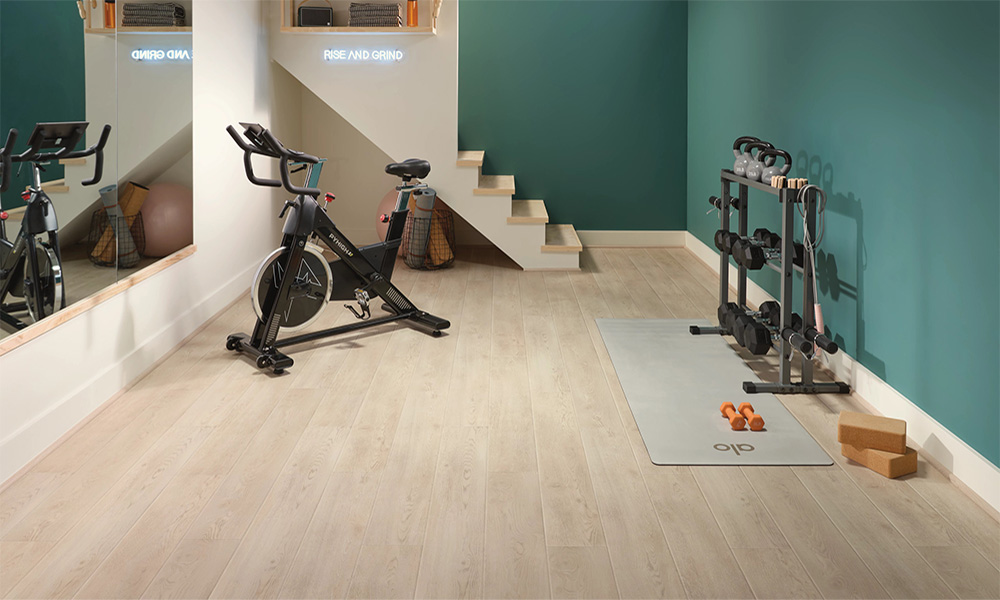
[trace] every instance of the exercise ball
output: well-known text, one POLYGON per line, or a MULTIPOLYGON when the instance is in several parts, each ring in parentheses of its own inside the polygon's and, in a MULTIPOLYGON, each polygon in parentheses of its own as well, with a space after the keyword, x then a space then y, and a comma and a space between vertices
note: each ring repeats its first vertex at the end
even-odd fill
POLYGON ((140 209, 145 237, 145 256, 154 257, 164 257, 193 243, 193 195, 190 188, 179 184, 161 183, 149 186, 149 192, 140 209))
POLYGON ((394 209, 398 194, 396 190, 392 189, 385 195, 378 205, 376 217, 376 229, 379 240, 384 241, 386 237, 388 228, 388 220, 382 223, 382 215, 390 216, 394 209))

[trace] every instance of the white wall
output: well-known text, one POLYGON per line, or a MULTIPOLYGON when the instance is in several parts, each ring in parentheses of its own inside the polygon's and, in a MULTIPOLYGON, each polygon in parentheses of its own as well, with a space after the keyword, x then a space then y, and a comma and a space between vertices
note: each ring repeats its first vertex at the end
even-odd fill
POLYGON ((4 481, 248 288, 253 268, 273 248, 278 237, 275 205, 279 196, 264 188, 256 188, 245 180, 241 154, 225 132, 225 125, 242 120, 270 121, 271 87, 267 37, 261 22, 261 5, 257 0, 216 0, 197 2, 193 36, 194 117, 195 238, 197 253, 45 334, 0 357, 0 481, 4 481))

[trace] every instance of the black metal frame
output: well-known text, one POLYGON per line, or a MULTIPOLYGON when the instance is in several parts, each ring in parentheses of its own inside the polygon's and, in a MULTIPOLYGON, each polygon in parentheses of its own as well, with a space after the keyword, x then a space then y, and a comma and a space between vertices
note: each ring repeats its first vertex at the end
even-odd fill
MULTIPOLYGON (((390 281, 407 214, 406 201, 410 191, 418 186, 408 184, 410 178, 405 175, 396 209, 391 213, 385 241, 358 248, 339 230, 317 201, 320 189, 292 185, 289 177, 288 162, 305 163, 310 167, 322 159, 285 149, 272 134, 257 124, 242 124, 246 129, 244 133, 250 144, 243 141, 232 127, 226 128, 244 151, 247 176, 254 184, 275 187, 279 185, 298 196, 286 202, 281 215, 290 210, 284 225, 281 246, 288 249, 283 255, 280 284, 269 287, 261 306, 263 316, 259 317, 251 334, 240 333, 228 335, 226 347, 252 355, 258 367, 280 374, 294 363, 292 358, 277 349, 284 347, 338 335, 391 322, 405 320, 437 337, 451 322, 420 310, 390 281), (335 281, 329 300, 356 296, 355 290, 362 290, 383 300, 383 308, 391 315, 282 339, 278 339, 282 309, 287 304, 295 275, 299 270, 307 244, 313 235, 340 258, 329 262, 335 281), (254 175, 250 161, 252 153, 279 158, 281 181, 260 179, 254 175)), ((307 182, 311 180, 311 170, 306 177, 307 182)))
MULTIPOLYGON (((781 273, 780 303, 781 313, 778 329, 780 342, 779 383, 744 382, 742 387, 746 393, 799 394, 838 393, 850 393, 850 387, 844 382, 818 383, 814 381, 812 355, 801 354, 801 379, 794 382, 791 377, 792 355, 796 351, 792 339, 815 328, 815 315, 811 309, 814 303, 813 291, 814 267, 811 254, 805 251, 802 268, 793 265, 794 230, 796 219, 796 208, 800 189, 778 188, 734 174, 731 170, 723 169, 721 173, 721 230, 730 231, 730 206, 738 210, 738 234, 742 237, 748 236, 748 189, 754 188, 777 196, 782 206, 781 255, 779 264, 768 261, 767 266, 781 273), (797 270, 803 274, 802 306, 803 310, 801 328, 786 336, 784 332, 791 330, 793 289, 793 273, 797 270), (731 196, 731 184, 738 184, 738 197, 731 196)), ((815 191, 809 191, 804 195, 803 206, 810 239, 815 239, 817 204, 815 191)), ((729 252, 722 248, 720 259, 720 281, 719 292, 720 306, 729 301, 729 252)), ((742 310, 747 311, 747 268, 738 264, 737 287, 737 303, 742 310)), ((690 330, 693 335, 706 334, 733 335, 730 331, 720 327, 691 326, 690 330)))
MULTIPOLYGON (((18 233, 12 243, 6 236, 6 221, 0 221, 0 245, 2 252, 0 259, 0 320, 16 329, 22 329, 30 325, 12 314, 27 311, 27 301, 6 303, 6 299, 19 280, 26 260, 33 281, 37 282, 41 279, 36 248, 40 241, 35 238, 47 233, 48 243, 61 267, 61 252, 58 239, 58 225, 54 205, 41 188, 40 174, 42 164, 66 158, 80 158, 96 155, 94 176, 81 185, 95 185, 103 176, 103 150, 111 131, 110 125, 105 125, 99 141, 91 147, 77 151, 72 150, 84 136, 89 123, 85 122, 37 123, 28 140, 28 148, 20 154, 13 154, 13 147, 19 133, 17 129, 11 129, 0 152, 0 192, 8 190, 13 162, 29 162, 32 169, 32 184, 25 193, 27 203, 18 233), (41 150, 56 150, 53 152, 41 152, 41 150)), ((41 311, 44 304, 41 285, 33 285, 35 305, 41 311)), ((54 307, 53 311, 65 308, 65 290, 59 307, 54 307)), ((48 315, 40 314, 39 319, 48 315)))

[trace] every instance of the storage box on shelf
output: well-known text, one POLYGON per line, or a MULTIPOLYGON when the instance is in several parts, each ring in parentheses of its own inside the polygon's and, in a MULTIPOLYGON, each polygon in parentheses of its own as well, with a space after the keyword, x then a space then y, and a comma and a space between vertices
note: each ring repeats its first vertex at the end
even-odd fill
MULTIPOLYGON (((281 0, 281 18, 280 31, 284 33, 313 34, 347 34, 351 35, 372 34, 401 35, 436 35, 437 19, 442 0, 419 0, 419 24, 415 27, 407 27, 405 18, 406 4, 407 0, 398 0, 404 23, 399 27, 352 27, 346 25, 346 19, 342 16, 349 10, 350 0, 336 0, 328 4, 334 9, 334 27, 306 27, 298 25, 297 9, 303 3, 299 0, 281 0)), ((396 4, 397 2, 386 2, 386 4, 396 4)))
MULTIPOLYGON (((116 10, 115 19, 116 27, 110 28, 104 26, 103 0, 83 0, 83 11, 81 15, 84 22, 84 32, 88 34, 113 34, 117 33, 138 34, 166 34, 189 33, 193 30, 189 25, 181 26, 144 27, 136 26, 122 26, 122 12, 125 2, 120 1, 116 3, 116 10)), ((187 23, 191 23, 191 7, 189 3, 181 3, 185 8, 186 13, 185 18, 187 23)))

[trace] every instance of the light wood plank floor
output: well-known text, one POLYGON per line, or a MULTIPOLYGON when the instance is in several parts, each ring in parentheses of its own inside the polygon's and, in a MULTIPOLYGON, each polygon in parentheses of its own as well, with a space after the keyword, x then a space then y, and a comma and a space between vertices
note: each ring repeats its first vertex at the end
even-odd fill
MULTIPOLYGON (((717 280, 710 270, 681 248, 586 250, 581 273, 524 273, 492 248, 462 249, 454 269, 417 273, 400 265, 394 280, 420 306, 453 321, 447 336, 435 339, 404 326, 368 331, 299 348, 288 374, 271 377, 222 347, 226 334, 252 326, 250 303, 238 301, 0 493, 0 596, 11 598, 414 598, 659 598, 1000 598, 1000 525, 922 459, 918 474, 890 482, 840 457, 835 421, 840 410, 860 408, 855 398, 836 396, 789 396, 780 399, 836 461, 828 468, 659 467, 651 465, 594 321, 596 317, 713 318, 717 280)), ((333 302, 322 317, 323 326, 351 322, 351 315, 333 302)), ((775 360, 746 357, 764 378, 775 377, 775 360)))

